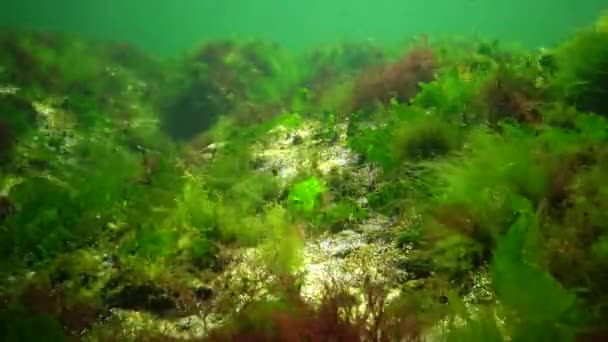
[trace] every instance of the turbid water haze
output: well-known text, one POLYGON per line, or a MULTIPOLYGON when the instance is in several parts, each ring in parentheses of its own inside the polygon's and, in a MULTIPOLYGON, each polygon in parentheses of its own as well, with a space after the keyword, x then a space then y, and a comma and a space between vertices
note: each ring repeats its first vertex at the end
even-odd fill
POLYGON ((608 7, 608 0, 351 0, 102 0, 4 0, 0 12, 0 25, 82 33, 101 38, 133 42, 150 51, 165 54, 172 54, 194 46, 203 40, 221 37, 257 37, 277 41, 287 47, 297 49, 338 40, 358 40, 370 38, 389 43, 398 42, 414 34, 476 34, 487 37, 519 41, 532 46, 549 45, 596 18, 602 9, 608 7))

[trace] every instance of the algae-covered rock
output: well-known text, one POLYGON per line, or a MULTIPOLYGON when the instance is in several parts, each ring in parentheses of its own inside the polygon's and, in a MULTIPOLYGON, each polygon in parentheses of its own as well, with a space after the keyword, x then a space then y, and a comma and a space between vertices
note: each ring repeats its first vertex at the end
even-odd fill
POLYGON ((119 308, 140 311, 146 311, 157 314, 163 314, 171 310, 176 309, 175 299, 164 289, 156 287, 152 284, 143 284, 139 285, 130 285, 125 287, 117 293, 106 299, 107 305, 111 308, 119 308))
POLYGON ((417 258, 410 258, 400 261, 397 266, 400 269, 404 270, 409 276, 409 278, 414 280, 427 278, 431 276, 433 272, 434 268, 432 260, 429 258, 419 257, 417 258))

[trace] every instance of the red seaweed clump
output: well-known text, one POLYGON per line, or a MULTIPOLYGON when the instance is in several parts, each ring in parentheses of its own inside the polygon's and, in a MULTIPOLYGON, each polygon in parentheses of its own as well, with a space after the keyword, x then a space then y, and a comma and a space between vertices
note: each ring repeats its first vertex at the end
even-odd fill
POLYGON ((264 303, 256 309, 250 308, 249 313, 244 312, 236 320, 236 324, 230 324, 212 332, 207 341, 217 342, 232 341, 305 341, 313 342, 330 341, 342 342, 361 341, 416 341, 420 339, 420 323, 405 305, 387 306, 387 293, 381 286, 369 284, 364 289, 363 298, 366 310, 360 310, 361 301, 338 285, 326 285, 324 296, 318 306, 307 301, 295 293, 287 294, 284 303, 264 303))
POLYGON ((429 82, 433 80, 436 67, 436 59, 433 50, 427 47, 418 47, 409 51, 403 58, 392 64, 387 66, 370 69, 360 75, 355 85, 353 104, 354 110, 364 108, 379 102, 384 104, 389 103, 391 99, 395 99, 401 102, 407 102, 418 93, 420 83, 429 82))
POLYGON ((360 72, 385 63, 386 56, 380 47, 372 43, 348 43, 333 45, 317 49, 310 54, 305 60, 306 65, 310 67, 312 71, 304 83, 315 93, 321 92, 329 87, 334 83, 346 77, 350 77, 360 72))
POLYGON ((28 315, 41 315, 55 319, 59 322, 64 331, 67 336, 74 337, 79 336, 82 331, 88 329, 97 319, 104 309, 94 300, 74 297, 70 299, 64 290, 52 287, 48 284, 43 282, 28 284, 24 289, 20 298, 20 302, 28 315))
POLYGON ((538 99, 539 95, 537 90, 534 86, 533 82, 524 77, 512 73, 506 70, 500 69, 497 74, 484 85, 481 91, 481 101, 486 110, 488 121, 494 123, 507 118, 512 118, 521 122, 534 123, 540 120, 538 109, 540 103, 538 99))

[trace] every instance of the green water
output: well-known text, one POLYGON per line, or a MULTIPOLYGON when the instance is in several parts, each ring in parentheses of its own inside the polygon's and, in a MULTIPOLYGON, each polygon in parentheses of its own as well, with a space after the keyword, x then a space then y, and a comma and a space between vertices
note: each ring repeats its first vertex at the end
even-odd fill
POLYGON ((520 41, 533 46, 550 45, 595 18, 606 2, 602 0, 536 0, 377 0, 373 1, 353 0, 294 0, 260 0, 256 1, 236 0, 217 1, 205 0, 182 0, 177 3, 159 0, 117 0, 95 1, 61 0, 52 1, 20 0, 4 0, 0 13, 0 24, 50 30, 59 30, 82 33, 102 38, 132 42, 157 53, 172 54, 197 45, 200 41, 221 37, 257 37, 279 42, 288 48, 301 48, 339 40, 352 40, 373 39, 383 42, 395 43, 417 34, 475 34, 486 37, 520 41))

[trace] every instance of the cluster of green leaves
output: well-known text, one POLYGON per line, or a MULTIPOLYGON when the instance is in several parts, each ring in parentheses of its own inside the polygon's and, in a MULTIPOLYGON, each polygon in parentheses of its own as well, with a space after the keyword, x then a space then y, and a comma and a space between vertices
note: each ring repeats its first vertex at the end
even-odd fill
POLYGON ((240 145, 228 144, 224 148, 209 165, 194 168, 186 173, 182 188, 175 200, 151 219, 142 219, 143 225, 140 229, 134 231, 124 240, 123 251, 137 254, 147 258, 155 259, 180 255, 188 257, 197 264, 208 265, 214 258, 218 242, 229 243, 234 242, 244 246, 256 245, 265 240, 270 231, 266 225, 272 211, 268 204, 278 196, 278 186, 269 175, 252 171, 248 151, 240 145))
POLYGON ((576 296, 565 288, 541 266, 541 244, 539 226, 531 204, 523 198, 515 199, 518 216, 498 243, 491 264, 492 281, 500 304, 494 311, 487 309, 474 318, 463 309, 458 310, 466 319, 466 324, 453 327, 447 335, 447 340, 460 341, 503 341, 507 339, 545 341, 573 341, 576 334, 576 326, 580 321, 576 306, 576 296), (522 284, 525 280, 525 289, 522 289, 522 284))
POLYGON ((350 135, 348 143, 350 148, 365 158, 365 161, 379 166, 384 169, 389 170, 395 168, 398 163, 397 156, 394 154, 390 144, 391 138, 391 131, 386 127, 370 127, 350 135))
POLYGON ((416 163, 405 163, 400 170, 392 174, 382 177, 375 189, 367 193, 366 197, 369 205, 372 209, 383 214, 400 216, 407 213, 410 208, 419 204, 428 202, 431 197, 435 194, 437 177, 435 176, 436 170, 426 164, 416 163))
POLYGON ((552 81, 554 87, 569 101, 581 110, 595 112, 602 115, 608 115, 608 106, 606 99, 608 92, 608 31, 599 24, 594 28, 585 30, 579 33, 558 48, 556 52, 557 72, 552 81))
POLYGON ((110 231, 108 227, 116 225, 133 224, 148 216, 154 205, 164 205, 173 192, 172 187, 179 183, 178 172, 174 166, 172 146, 166 138, 160 134, 157 126, 150 118, 153 113, 134 113, 134 122, 129 122, 125 129, 123 122, 110 115, 105 118, 97 112, 103 106, 91 98, 96 112, 94 121, 86 122, 75 107, 63 105, 52 98, 46 99, 43 105, 53 109, 45 109, 38 113, 28 98, 27 91, 18 95, 7 97, 6 117, 20 119, 11 123, 21 135, 16 145, 14 157, 5 169, 8 178, 14 180, 2 189, 13 208, 2 223, 5 234, 1 236, 0 251, 9 271, 25 262, 29 264, 48 261, 58 254, 89 244, 96 243, 101 233, 110 231))
POLYGON ((492 274, 493 282, 498 298, 507 311, 506 315, 511 315, 512 319, 510 328, 515 330, 509 334, 514 338, 523 337, 547 338, 547 334, 553 338, 560 336, 564 340, 571 340, 573 332, 573 328, 566 325, 574 312, 576 298, 546 271, 540 265, 540 232, 531 205, 524 202, 519 211, 520 215, 498 243, 492 263, 492 274), (521 291, 521 279, 526 279, 526 291, 521 291))
POLYGON ((514 126, 504 125, 502 136, 483 128, 476 129, 469 133, 465 150, 458 156, 436 162, 433 166, 437 179, 433 191, 432 209, 433 225, 429 221, 428 229, 435 230, 434 222, 453 231, 438 241, 433 249, 437 259, 437 267, 443 269, 447 273, 461 274, 463 270, 470 269, 474 263, 470 261, 486 258, 500 237, 514 220, 513 213, 517 211, 514 205, 514 198, 523 197, 538 205, 547 194, 551 169, 551 157, 540 164, 540 156, 547 152, 540 150, 535 136, 523 129, 514 126), (464 260, 460 257, 442 257, 450 250, 460 250, 459 254, 468 259, 468 264, 453 264, 454 260, 464 260))
POLYGON ((436 80, 421 85, 421 90, 412 101, 416 105, 437 112, 443 120, 461 124, 476 121, 475 113, 478 109, 476 105, 480 92, 488 77, 487 75, 489 70, 471 71, 471 66, 465 64, 460 68, 447 68, 441 72, 436 80))
POLYGON ((296 270, 301 264, 301 252, 303 245, 303 236, 294 223, 288 210, 281 206, 263 198, 265 189, 256 185, 265 180, 250 175, 248 179, 235 180, 234 187, 220 189, 208 183, 206 175, 196 176, 188 173, 181 192, 173 205, 159 213, 156 217, 140 223, 140 228, 129 231, 121 240, 120 250, 122 258, 129 258, 136 264, 151 262, 155 264, 184 264, 202 268, 214 268, 219 267, 217 256, 220 246, 228 244, 243 247, 255 247, 260 254, 263 265, 275 274, 285 274, 296 270))
POLYGON ((392 171, 401 166, 407 161, 414 162, 428 160, 443 156, 458 148, 461 140, 458 128, 441 119, 435 114, 427 113, 420 109, 411 109, 398 105, 383 115, 389 116, 381 127, 372 124, 371 128, 362 128, 359 132, 352 134, 349 140, 349 146, 356 152, 362 155, 367 161, 378 165, 386 171, 392 171))
MULTIPOLYGON (((539 131, 507 124, 501 125, 501 134, 484 129, 470 131, 465 150, 461 154, 435 164, 439 181, 431 216, 434 223, 449 230, 444 237, 437 239, 437 226, 426 223, 424 233, 433 236, 434 241, 430 251, 436 269, 453 276, 472 270, 480 259, 490 260, 494 287, 507 320, 508 336, 533 336, 550 331, 550 336, 572 336, 576 322, 572 321, 576 306, 572 291, 583 287, 594 294, 591 299, 584 299, 585 305, 598 308, 605 302, 603 291, 596 286, 603 281, 596 274, 606 263, 605 255, 600 252, 605 237, 604 210, 606 202, 598 199, 605 190, 602 182, 593 176, 603 168, 602 149, 596 149, 606 142, 606 123, 601 117, 577 112, 573 119, 572 126, 566 129, 548 126, 539 131), (526 291, 521 291, 521 277, 526 279, 526 291), (583 190, 585 184, 593 184, 594 191, 583 190), (581 272, 565 272, 564 269, 577 269, 581 272), (579 240, 586 235, 587 243, 579 240)), ((591 322, 598 319, 596 314, 589 318, 591 322)))
POLYGON ((142 173, 140 158, 120 146, 112 146, 113 140, 96 136, 81 143, 75 152, 74 160, 55 164, 59 169, 42 172, 37 175, 34 173, 10 189, 9 197, 17 209, 3 224, 6 230, 0 243, 1 254, 6 261, 17 260, 38 261, 87 242, 91 243, 98 233, 105 229, 106 224, 114 219, 123 200, 123 191, 142 173))
POLYGON ((327 229, 333 232, 339 231, 347 228, 350 224, 360 222, 364 220, 368 217, 368 213, 366 209, 362 208, 360 204, 350 199, 342 199, 325 207, 321 212, 318 224, 327 229))
POLYGON ((288 195, 288 200, 289 206, 295 210, 304 214, 310 214, 320 205, 320 195, 325 191, 325 187, 317 177, 312 177, 308 179, 294 184, 288 195))
POLYGON ((439 198, 441 205, 456 206, 464 206, 470 210, 469 216, 485 231, 491 231, 492 235, 499 234, 494 229, 505 229, 510 222, 513 210, 510 206, 510 198, 515 194, 529 197, 537 204, 547 187, 547 170, 536 161, 531 136, 515 127, 505 126, 505 130, 512 129, 512 133, 506 133, 501 135, 482 129, 471 132, 468 143, 470 147, 461 158, 449 160, 436 166, 445 188, 436 192, 442 194, 439 198))
MULTIPOLYGON (((583 288, 594 295, 585 295, 585 304, 598 310, 593 319, 597 319, 605 298, 598 286, 602 277, 595 276, 606 263, 605 214, 604 186, 598 176, 603 168, 603 145, 606 140, 606 124, 600 116, 582 113, 577 108, 604 115, 602 91, 605 87, 605 26, 598 24, 596 28, 580 33, 556 51, 557 68, 550 66, 550 56, 516 50, 500 52, 498 48, 480 46, 475 54, 457 54, 468 49, 455 49, 438 55, 444 63, 435 81, 425 84, 408 109, 386 108, 370 117, 352 116, 349 125, 349 146, 366 160, 386 171, 375 190, 367 196, 371 208, 392 214, 399 214, 404 207, 403 198, 410 198, 415 206, 429 207, 421 229, 403 234, 401 244, 424 241, 436 270, 452 279, 460 278, 490 259, 496 289, 503 307, 510 317, 507 336, 540 338, 543 330, 550 336, 573 336, 569 320, 575 303, 571 290, 583 288), (516 290, 522 273, 531 280, 533 298, 526 297, 516 290), (407 172, 409 165, 423 166, 431 172, 420 178, 407 172), (535 252, 528 246, 513 247, 515 240, 535 241, 535 252), (520 214, 533 221, 520 230, 520 214), (528 325, 517 324, 519 319, 527 320, 528 325), (580 272, 564 272, 576 268, 580 272)), ((481 333, 501 341, 503 332, 493 320, 470 320, 471 334, 481 333)))
POLYGON ((367 129, 364 123, 359 124, 362 128, 355 128, 349 137, 348 146, 362 156, 366 162, 378 165, 383 172, 375 189, 366 195, 370 207, 383 213, 399 215, 407 210, 416 201, 425 201, 433 192, 434 176, 435 170, 428 167, 436 161, 449 155, 461 148, 464 133, 461 128, 443 120, 435 113, 425 113, 421 108, 408 108, 397 105, 393 109, 382 114, 389 117, 375 119, 385 121, 381 124, 372 123, 367 129))
MULTIPOLYGON (((425 177, 428 197, 414 197, 409 175, 380 183, 379 188, 368 196, 371 207, 395 213, 404 206, 397 198, 415 198, 415 205, 427 207, 421 228, 403 232, 399 244, 418 243, 418 256, 431 258, 433 271, 466 284, 464 277, 484 262, 489 262, 495 290, 500 304, 496 314, 502 318, 500 323, 489 317, 471 317, 463 328, 454 326, 448 340, 504 340, 505 336, 516 339, 552 339, 571 340, 581 323, 576 305, 592 308, 585 324, 597 325, 605 315, 601 308, 606 304, 604 292, 598 286, 604 281, 597 274, 606 265, 604 212, 606 207, 603 182, 597 177, 602 171, 607 126, 601 116, 579 112, 576 107, 603 115, 600 106, 590 107, 583 97, 602 99, 597 93, 603 90, 602 65, 606 60, 602 43, 604 30, 581 33, 557 50, 558 72, 552 76, 552 69, 534 56, 519 53, 499 58, 489 54, 484 68, 466 58, 457 58, 460 62, 442 69, 435 81, 422 86, 422 90, 413 101, 413 106, 427 109, 442 119, 439 123, 429 123, 428 132, 439 131, 442 124, 452 134, 459 131, 457 141, 464 141, 463 149, 451 148, 452 153, 426 154, 424 149, 407 149, 400 157, 390 143, 399 137, 391 119, 381 120, 382 124, 352 135, 351 147, 385 169, 394 169, 405 160, 414 161, 432 158, 423 165, 432 170, 432 178, 425 177), (546 84, 562 91, 548 96, 546 84), (526 291, 521 290, 522 278, 526 279, 526 291), (447 123, 463 124, 459 130, 447 123), (491 128, 482 126, 483 122, 492 122, 491 128), (523 123, 513 125, 513 118, 523 123)), ((417 146, 416 139, 404 139, 404 146, 417 146)), ((413 126, 400 126, 404 132, 417 131, 413 126)))
POLYGON ((339 193, 339 189, 334 188, 341 178, 336 177, 329 185, 315 177, 312 177, 296 183, 291 186, 287 199, 287 207, 292 212, 293 216, 304 220, 315 230, 336 232, 347 228, 351 225, 362 221, 368 217, 368 213, 366 209, 351 196, 354 194, 339 193))
POLYGON ((456 128, 432 115, 427 117, 421 116, 405 122, 397 128, 395 136, 395 147, 399 159, 412 161, 425 160, 443 156, 458 148, 459 142, 458 132, 456 128))

